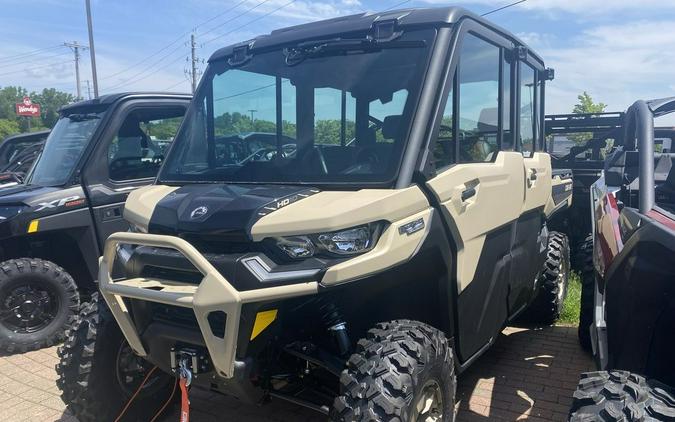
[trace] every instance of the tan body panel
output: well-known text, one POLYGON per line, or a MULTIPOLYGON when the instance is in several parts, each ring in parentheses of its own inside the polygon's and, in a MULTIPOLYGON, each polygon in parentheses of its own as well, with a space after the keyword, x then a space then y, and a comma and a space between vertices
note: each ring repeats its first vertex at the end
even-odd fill
POLYGON ((128 197, 125 205, 124 214, 124 218, 133 226, 137 227, 146 233, 147 231, 150 219, 157 203, 167 195, 178 189, 178 187, 159 185, 146 186, 131 192, 128 197))
POLYGON ((397 190, 387 189, 365 189, 357 191, 331 191, 321 192, 277 210, 263 217, 252 226, 251 232, 254 242, 269 237, 307 234, 327 232, 348 228, 385 219, 391 222, 395 222, 424 210, 429 207, 428 200, 417 186, 404 189, 397 190))
POLYGON ((429 208, 421 212, 392 223, 381 236, 375 248, 371 251, 331 267, 326 272, 321 283, 327 286, 334 285, 361 278, 386 270, 409 260, 416 252, 424 241, 430 228, 433 209, 429 208), (399 233, 399 227, 421 218, 424 222, 424 229, 409 235, 399 233))
POLYGON ((503 225, 518 219, 522 211, 525 196, 523 179, 524 167, 522 154, 518 152, 499 152, 494 163, 471 163, 455 165, 428 182, 428 186, 433 190, 454 224, 453 230, 458 232, 453 234, 458 246, 457 261, 457 280, 459 293, 465 289, 473 280, 480 255, 482 251, 487 233, 503 225), (475 189, 475 195, 462 202, 462 193, 471 188, 475 189))
POLYGON ((551 173, 551 162, 549 153, 535 152, 531 158, 524 158, 524 163, 526 174, 526 189, 525 200, 523 208, 523 212, 529 211, 541 207, 545 206, 552 193, 551 182, 552 182, 551 173))

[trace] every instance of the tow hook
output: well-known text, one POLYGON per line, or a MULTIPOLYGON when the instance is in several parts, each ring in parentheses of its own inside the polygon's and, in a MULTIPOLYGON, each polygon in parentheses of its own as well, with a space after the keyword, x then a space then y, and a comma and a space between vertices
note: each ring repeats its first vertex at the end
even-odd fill
POLYGON ((180 375, 179 371, 181 368, 181 363, 185 362, 185 368, 187 369, 196 376, 209 370, 209 361, 206 353, 193 348, 177 348, 173 347, 170 352, 170 360, 171 370, 175 375, 180 375))
POLYGON ((171 368, 174 373, 178 375, 180 389, 181 391, 181 401, 180 422, 189 422, 190 407, 189 394, 189 389, 192 383, 193 375, 206 370, 208 362, 203 354, 200 354, 197 350, 188 348, 177 350, 172 347, 170 356, 171 362, 171 368))

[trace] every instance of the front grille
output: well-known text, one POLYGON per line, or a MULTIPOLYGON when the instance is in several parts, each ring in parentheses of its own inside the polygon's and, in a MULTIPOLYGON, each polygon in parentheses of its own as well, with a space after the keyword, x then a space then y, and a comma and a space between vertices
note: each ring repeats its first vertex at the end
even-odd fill
POLYGON ((192 309, 151 302, 150 314, 153 321, 174 325, 178 325, 187 328, 198 328, 199 326, 195 315, 192 309))
POLYGON ((148 265, 146 265, 143 269, 141 276, 147 278, 153 278, 191 284, 199 284, 204 276, 198 271, 181 270, 148 265))
MULTIPOLYGON (((195 315, 192 309, 151 302, 150 309, 150 313, 152 321, 164 324, 177 326, 193 330, 199 330, 199 325, 195 315)), ((226 315, 223 311, 209 312, 208 321, 213 335, 223 338, 225 330, 226 315)))

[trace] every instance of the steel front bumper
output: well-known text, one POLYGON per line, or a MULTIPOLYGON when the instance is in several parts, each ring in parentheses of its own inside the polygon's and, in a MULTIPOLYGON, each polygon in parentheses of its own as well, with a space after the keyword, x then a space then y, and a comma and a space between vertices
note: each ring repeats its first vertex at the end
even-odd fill
POLYGON ((318 282, 307 282, 284 286, 264 288, 247 291, 237 291, 208 261, 201 253, 186 241, 179 237, 137 233, 115 233, 107 239, 99 267, 99 287, 115 318, 132 349, 140 356, 148 355, 123 298, 128 298, 188 308, 193 310, 216 373, 221 377, 229 379, 234 376, 236 349, 239 332, 242 304, 283 299, 318 293, 318 282), (119 244, 138 245, 173 249, 184 255, 204 277, 198 285, 155 279, 144 278, 122 279, 113 280, 111 275, 119 244), (224 337, 214 335, 208 320, 209 313, 223 311, 226 315, 224 337))

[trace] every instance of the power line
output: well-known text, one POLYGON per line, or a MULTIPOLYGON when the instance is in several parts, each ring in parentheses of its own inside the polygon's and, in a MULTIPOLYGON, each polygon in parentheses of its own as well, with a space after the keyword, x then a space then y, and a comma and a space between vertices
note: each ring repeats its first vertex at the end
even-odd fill
POLYGON ((222 26, 235 20, 248 14, 259 7, 266 3, 270 1, 271 0, 263 0, 241 13, 225 21, 218 24, 210 29, 206 31, 201 34, 203 36, 214 31, 216 29, 222 26))
POLYGON ((28 52, 15 55, 9 56, 0 57, 0 62, 10 61, 19 58, 40 54, 45 51, 54 50, 62 47, 61 45, 57 45, 57 46, 48 47, 40 49, 35 50, 28 52))
POLYGON ((298 0, 291 0, 291 1, 283 5, 252 20, 229 31, 223 34, 217 36, 205 42, 204 41, 204 45, 226 36, 243 28, 264 18, 271 15, 288 6, 296 2, 298 0))
MULTIPOLYGON (((100 78, 101 80, 108 79, 112 78, 128 71, 145 63, 152 58, 155 57, 172 46, 183 39, 187 35, 189 34, 189 31, 183 33, 175 39, 168 44, 158 50, 154 53, 148 56, 128 67, 122 70, 110 75, 100 78)), ((226 14, 235 9, 240 5, 246 2, 248 0, 243 0, 238 3, 222 12, 196 25, 193 29, 196 29, 226 14)), ((211 29, 211 31, 219 26, 219 25, 211 29)), ((240 16, 240 15, 234 17, 236 18, 240 16)), ((224 23, 230 22, 229 20, 224 23)))
POLYGON ((412 0, 406 0, 402 1, 389 7, 389 8, 383 10, 382 12, 385 12, 396 8, 410 2, 412 0))
MULTIPOLYGON (((36 63, 35 58, 33 58, 23 61, 16 62, 9 64, 0 66, 0 69, 12 67, 19 65, 26 64, 39 64, 42 62, 37 62, 36 63)), ((41 57, 42 61, 62 56, 71 54, 70 50, 65 52, 53 55, 41 57)))
MULTIPOLYGON (((115 90, 129 83, 136 82, 146 78, 136 79, 137 78, 150 70, 154 67, 159 64, 166 59, 171 56, 184 46, 180 45, 173 49, 168 53, 152 63, 144 69, 130 77, 121 82, 115 84, 111 87, 108 87, 105 91, 115 90)), ((177 59, 182 59, 184 56, 181 54, 177 59)), ((162 66, 158 69, 161 70, 162 66)), ((163 66, 166 67, 166 65, 163 66)))
POLYGON ((163 91, 168 91, 184 83, 189 82, 186 78, 185 80, 182 80, 168 87, 163 89, 163 91))
POLYGON ((520 0, 509 4, 492 10, 482 14, 479 16, 486 16, 493 13, 506 9, 519 4, 523 3, 528 0, 520 0))
MULTIPOLYGON (((182 54, 170 62, 166 63, 163 67, 161 67, 142 77, 138 78, 134 80, 127 80, 123 82, 112 87, 106 89, 105 92, 110 92, 118 89, 124 86, 132 83, 136 83, 146 79, 160 71, 164 69, 170 65, 184 59, 184 57, 182 54)), ((139 75, 145 72, 139 72, 139 75)), ((164 59, 162 58, 160 61, 164 59)))
MULTIPOLYGON (((39 66, 32 67, 31 69, 36 69, 49 67, 59 65, 71 63, 74 61, 70 60, 69 61, 59 62, 47 64, 39 66)), ((0 76, 2 76, 19 73, 25 73, 27 69, 23 69, 21 70, 12 71, 10 72, 0 73, 0 76)))
MULTIPOLYGON (((173 49, 167 54, 147 67, 143 70, 128 78, 123 82, 116 84, 105 91, 110 92, 130 83, 135 83, 145 79, 168 67, 169 65, 175 63, 183 57, 178 57, 169 63, 164 64, 162 67, 155 69, 146 75, 139 77, 141 76, 166 59, 181 48, 183 46, 178 46, 177 48, 173 49)), ((271 15, 288 6, 298 0, 291 0, 291 1, 244 24, 237 27, 232 30, 211 39, 202 44, 206 44, 215 40, 223 37, 255 22, 263 18, 271 15)), ((254 10, 270 0, 263 0, 227 21, 223 24, 239 18, 254 10)))

